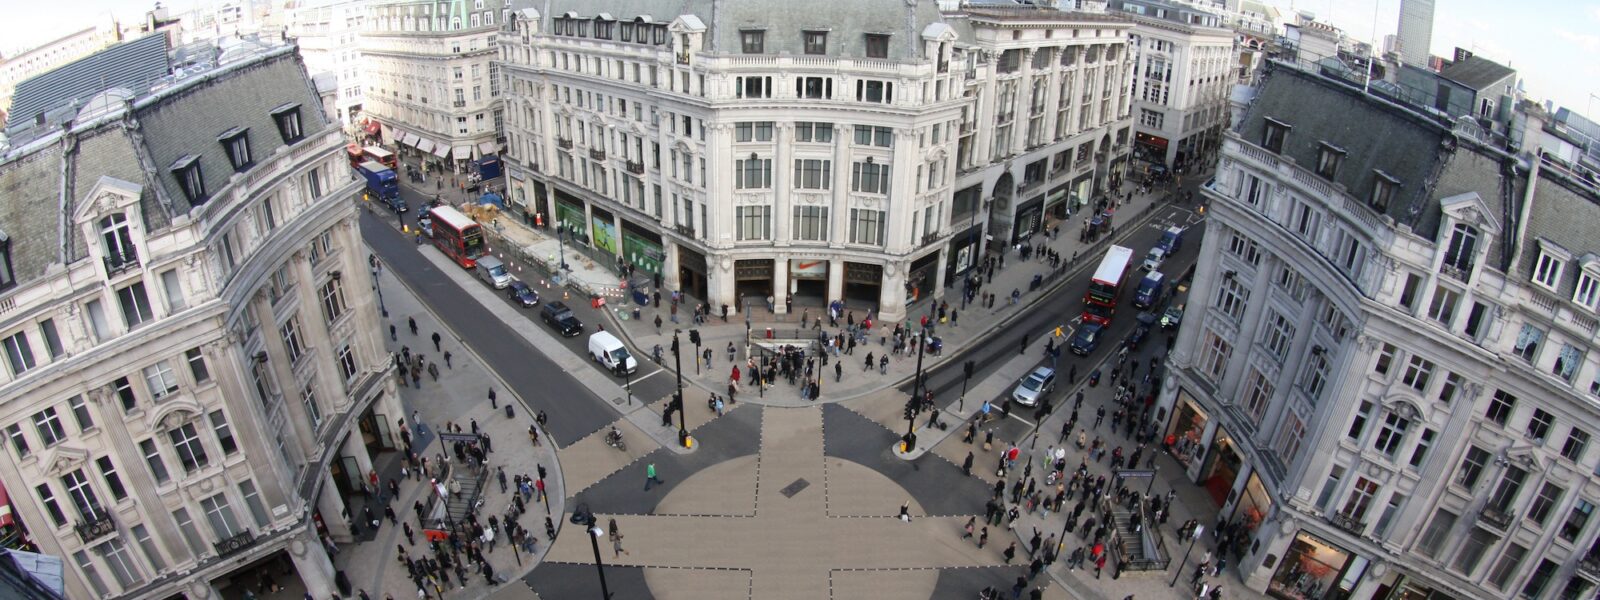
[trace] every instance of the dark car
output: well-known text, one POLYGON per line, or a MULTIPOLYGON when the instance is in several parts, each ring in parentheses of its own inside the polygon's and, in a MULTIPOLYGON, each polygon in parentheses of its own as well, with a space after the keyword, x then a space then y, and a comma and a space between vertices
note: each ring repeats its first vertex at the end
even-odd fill
POLYGON ((531 288, 521 281, 512 281, 507 288, 507 294, 509 298, 518 303, 525 308, 537 306, 539 302, 539 297, 536 291, 531 288))
POLYGON ((1079 327, 1072 339, 1070 345, 1070 350, 1075 354, 1086 356, 1094 351, 1098 345, 1100 335, 1104 327, 1098 323, 1086 322, 1079 327))
POLYGON ((1135 328, 1128 337, 1126 343, 1128 348, 1137 350, 1147 338, 1149 333, 1156 322, 1157 318, 1153 313, 1147 312, 1142 312, 1137 315, 1136 320, 1137 324, 1135 328))
POLYGON ((581 334, 584 326, 581 322, 563 302, 546 303, 541 309, 541 319, 564 337, 573 337, 581 334))
POLYGON ((1160 319, 1160 324, 1163 329, 1177 329, 1181 323, 1184 313, 1184 309, 1183 305, 1175 305, 1168 308, 1160 319))

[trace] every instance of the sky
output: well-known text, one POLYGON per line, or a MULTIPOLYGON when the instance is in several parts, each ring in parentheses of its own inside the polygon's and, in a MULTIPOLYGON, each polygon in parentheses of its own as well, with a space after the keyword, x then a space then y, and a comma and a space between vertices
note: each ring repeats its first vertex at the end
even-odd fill
MULTIPOLYGON (((1457 45, 1518 70, 1528 92, 1535 99, 1548 99, 1600 121, 1600 92, 1600 0, 1435 0, 1435 21, 1432 39, 1432 53, 1449 58, 1457 45)), ((154 0, 80 0, 28 3, 28 10, 0 11, 14 16, 0 21, 0 50, 9 54, 15 50, 35 46, 115 16, 125 22, 139 20, 154 4, 154 0)), ((1400 0, 1264 0, 1279 7, 1288 20, 1299 10, 1312 11, 1318 19, 1342 28, 1349 36, 1381 46, 1383 36, 1396 32, 1400 0)), ((221 0, 166 0, 165 4, 175 13, 200 5, 219 5, 221 0)), ((0 7, 25 0, 0 0, 0 7)))

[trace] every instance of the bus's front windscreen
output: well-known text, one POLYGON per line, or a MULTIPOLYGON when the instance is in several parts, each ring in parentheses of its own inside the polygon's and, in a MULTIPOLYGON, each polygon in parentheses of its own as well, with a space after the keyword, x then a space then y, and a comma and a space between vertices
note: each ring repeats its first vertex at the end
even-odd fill
POLYGON ((482 231, 477 227, 472 227, 463 233, 462 248, 465 257, 475 259, 483 254, 484 250, 484 243, 482 231))

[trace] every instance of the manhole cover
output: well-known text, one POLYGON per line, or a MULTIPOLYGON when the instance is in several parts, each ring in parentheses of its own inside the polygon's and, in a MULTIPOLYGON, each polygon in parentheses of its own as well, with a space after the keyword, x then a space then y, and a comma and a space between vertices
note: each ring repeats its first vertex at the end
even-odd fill
POLYGON ((806 479, 802 478, 797 480, 780 490, 780 493, 786 497, 791 498, 798 493, 809 486, 810 484, 806 479))

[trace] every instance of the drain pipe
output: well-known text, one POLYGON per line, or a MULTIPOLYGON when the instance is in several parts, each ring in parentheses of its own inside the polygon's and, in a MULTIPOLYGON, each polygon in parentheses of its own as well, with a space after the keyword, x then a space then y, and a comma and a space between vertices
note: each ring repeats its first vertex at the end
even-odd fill
MULTIPOLYGON (((1523 253, 1526 242, 1525 237, 1542 161, 1542 152, 1536 152, 1529 172, 1528 181, 1516 226, 1516 238, 1509 264, 1502 266, 1508 273, 1514 268, 1523 253)), ((1514 175, 1514 166, 1512 170, 1514 175)))

